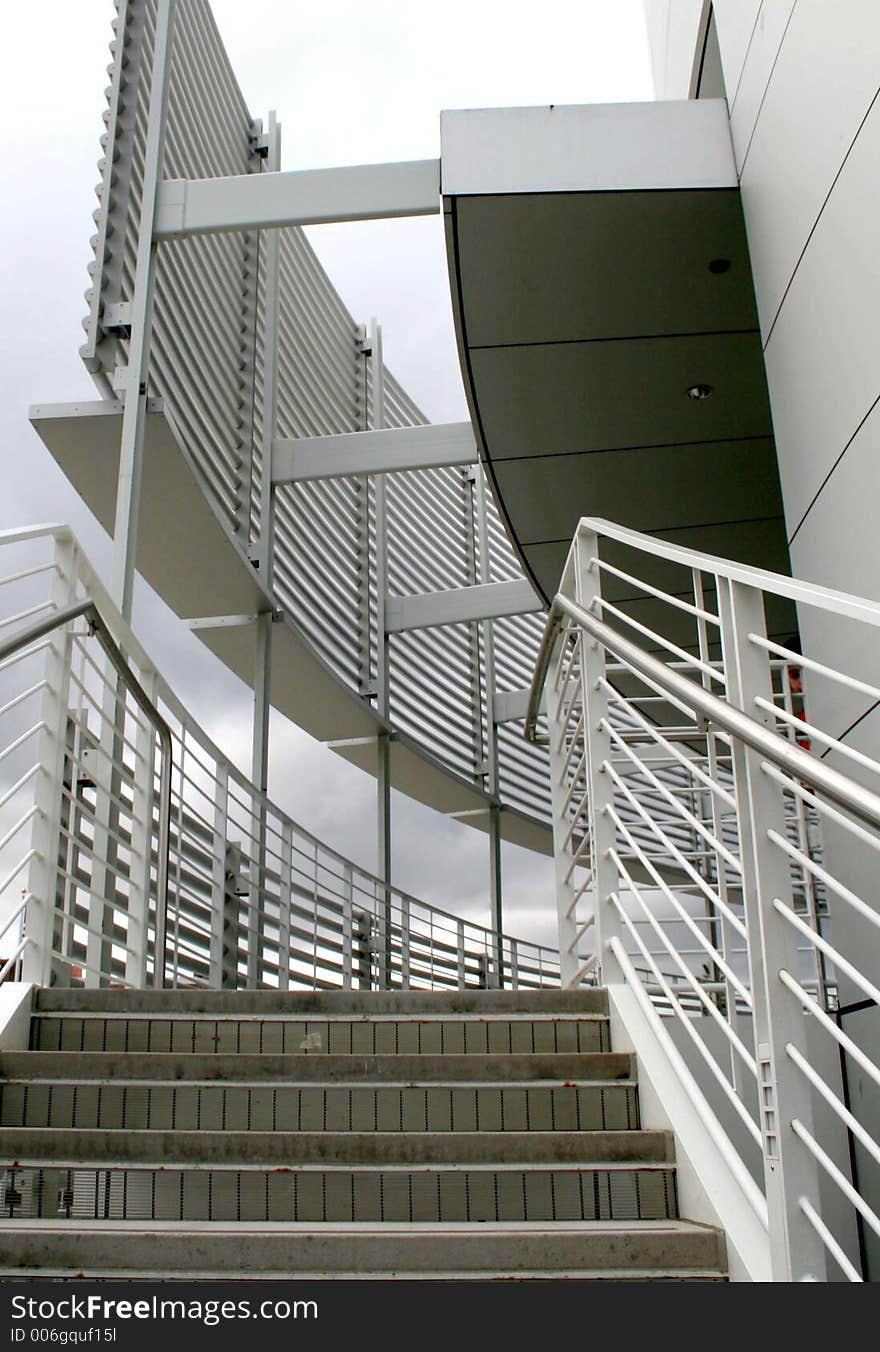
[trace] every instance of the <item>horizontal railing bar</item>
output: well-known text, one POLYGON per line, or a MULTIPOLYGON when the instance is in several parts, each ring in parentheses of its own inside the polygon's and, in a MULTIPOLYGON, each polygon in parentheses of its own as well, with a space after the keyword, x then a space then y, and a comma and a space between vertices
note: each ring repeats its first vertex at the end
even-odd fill
POLYGON ((728 1080, 703 1041, 693 1029, 689 1020, 681 1017, 679 996, 665 981, 662 974, 643 945, 639 937, 631 927, 628 915, 616 895, 612 892, 610 899, 615 905, 621 920, 626 928, 630 930, 637 946, 660 984, 672 1008, 702 1059, 756 1143, 761 1144, 761 1131, 733 1086, 728 1080))
POLYGON ((608 611, 623 623, 657 643, 667 651, 673 653, 685 664, 686 668, 699 670, 720 684, 725 685, 725 677, 717 667, 696 657, 691 658, 686 651, 635 619, 622 610, 603 598, 599 593, 592 598, 591 605, 599 605, 603 611, 608 611))
POLYGON ((864 919, 876 928, 880 928, 880 913, 876 912, 859 897, 825 869, 816 863, 796 847, 774 830, 767 830, 767 837, 806 870, 818 879, 844 901, 864 919))
POLYGON ((858 693, 864 694, 871 698, 880 700, 880 688, 864 682, 776 643, 760 635, 748 633, 748 641, 766 651, 775 653, 787 659, 782 665, 802 667, 824 676, 858 693))
MULTIPOLYGON (((751 995, 711 942, 701 934, 695 921, 681 905, 672 890, 654 867, 649 858, 639 851, 628 830, 620 820, 613 807, 608 807, 608 812, 618 829, 635 849, 637 856, 671 904, 679 919, 693 935, 709 959, 723 971, 742 999, 751 1006, 751 995)), ((743 938, 748 938, 745 929, 731 912, 727 917, 742 934, 743 938)))
POLYGON ((787 1055, 801 1071, 837 1116, 859 1140, 868 1153, 872 1155, 875 1161, 880 1165, 880 1145, 873 1139, 865 1128, 837 1096, 826 1082, 793 1044, 787 1043, 785 1050, 787 1055))
POLYGON ((792 977, 785 969, 781 969, 778 974, 779 982, 798 999, 804 1009, 810 1012, 832 1037, 865 1071, 876 1084, 880 1087, 880 1070, 851 1038, 836 1024, 802 985, 792 977))
POLYGON ((773 908, 813 945, 818 948, 831 959, 837 972, 846 975, 880 1006, 880 989, 864 976, 831 944, 815 930, 808 925, 778 898, 773 899, 773 908))
POLYGON ((670 594, 610 564, 595 555, 589 560, 589 567, 596 567, 636 586, 639 590, 654 596, 667 604, 720 627, 720 616, 670 594))
POLYGON ((534 732, 546 673, 560 617, 564 615, 575 620, 587 632, 637 671, 646 673, 681 698, 694 713, 699 713, 795 777, 812 783, 814 787, 874 826, 880 827, 880 797, 769 729, 762 723, 676 672, 667 670, 664 664, 643 651, 580 606, 560 594, 554 600, 549 612, 531 688, 525 730, 527 739, 534 732))
POLYGON ((837 1241, 807 1198, 801 1197, 798 1203, 800 1209, 834 1259, 850 1282, 857 1283, 863 1283, 862 1276, 850 1261, 837 1241))
POLYGON ((798 1118, 794 1118, 791 1123, 792 1131, 803 1143, 848 1200, 860 1213, 874 1232, 880 1237, 880 1218, 853 1187, 827 1153, 819 1144, 811 1133, 798 1118))
POLYGON ((757 706, 764 709, 793 729, 800 735, 815 738, 845 757, 880 776, 880 763, 803 719, 785 709, 771 703, 761 697, 756 697, 754 701, 757 706))

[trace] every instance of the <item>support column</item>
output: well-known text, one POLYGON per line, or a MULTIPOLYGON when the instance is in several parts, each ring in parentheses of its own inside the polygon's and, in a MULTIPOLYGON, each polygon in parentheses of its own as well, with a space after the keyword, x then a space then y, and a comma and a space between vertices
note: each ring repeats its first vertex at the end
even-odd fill
MULTIPOLYGON (((261 584, 271 597, 273 583, 275 502, 272 481, 272 450, 277 431, 277 395, 279 283, 279 238, 277 229, 264 234, 265 265, 264 324, 262 340, 263 354, 263 380, 260 454, 261 476, 260 488, 259 533, 254 547, 253 558, 261 584)), ((271 703, 272 610, 266 610, 257 616, 255 631, 254 697, 252 739, 252 781, 264 796, 268 790, 269 731, 271 703)), ((261 984, 266 872, 266 813, 262 803, 256 803, 252 819, 252 856, 249 883, 247 985, 251 990, 261 984)), ((281 159, 281 130, 274 110, 268 114, 266 172, 279 172, 281 159)))
POLYGON ((144 164, 134 286, 131 304, 131 335, 127 365, 123 375, 123 415, 114 530, 114 543, 110 591, 126 622, 131 620, 133 584, 136 557, 151 336, 154 303, 157 247, 153 239, 153 223, 161 172, 171 60, 171 43, 175 0, 157 0, 157 7, 144 164))
MULTIPOLYGON (((486 788, 493 799, 489 812, 489 845, 490 923, 494 938, 494 981, 502 989, 505 985, 503 936, 502 853, 501 824, 502 805, 498 800, 500 784, 497 726, 494 718, 495 672, 494 620, 481 621, 486 729, 485 754, 486 788)), ((478 582, 491 583, 491 572, 485 473, 479 463, 473 470, 478 570, 478 582)))
MULTIPOLYGON (((391 941, 392 907, 391 902, 392 868, 390 737, 387 732, 381 732, 377 742, 377 874, 383 886, 380 900, 383 950, 381 969, 382 988, 390 989, 392 981, 391 941)), ((387 529, 387 489, 385 475, 377 475, 375 482, 375 544, 377 599, 377 667, 376 708, 382 719, 388 719, 390 710, 389 654, 385 615, 385 606, 388 590, 387 529)), ((372 367, 372 428, 377 431, 385 426, 385 392, 381 326, 372 318, 370 329, 370 343, 372 367)))

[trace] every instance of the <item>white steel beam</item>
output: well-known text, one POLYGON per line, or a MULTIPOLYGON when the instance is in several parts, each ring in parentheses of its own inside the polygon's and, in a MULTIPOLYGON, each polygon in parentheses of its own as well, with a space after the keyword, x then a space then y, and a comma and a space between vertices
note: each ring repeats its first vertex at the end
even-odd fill
POLYGON ((467 465, 477 462, 477 452, 473 430, 470 422, 391 428, 305 438, 279 438, 274 441, 272 479, 274 484, 325 479, 346 475, 375 474, 452 465, 467 465))
POLYGON ((196 180, 174 179, 160 185, 153 234, 154 240, 173 239, 192 235, 290 226, 426 215, 441 212, 439 159, 395 163, 255 174, 196 180))
POLYGON ((496 583, 491 583, 403 597, 388 597, 385 608, 386 630, 390 633, 453 623, 468 622, 539 611, 543 608, 529 582, 524 580, 496 583))
POLYGON ((260 617, 257 613, 251 614, 209 616, 192 618, 187 621, 188 628, 193 631, 209 629, 239 627, 244 627, 256 623, 260 617))

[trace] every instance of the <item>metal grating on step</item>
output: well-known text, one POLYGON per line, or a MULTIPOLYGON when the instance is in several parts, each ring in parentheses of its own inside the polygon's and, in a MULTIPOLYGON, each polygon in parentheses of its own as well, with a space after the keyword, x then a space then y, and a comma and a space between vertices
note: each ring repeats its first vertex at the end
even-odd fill
POLYGON ((607 1018, 493 1019, 420 1019, 416 1017, 379 1020, 188 1018, 150 1019, 43 1015, 34 1020, 33 1049, 47 1051, 102 1052, 286 1054, 304 1052, 364 1055, 395 1054, 504 1054, 600 1052, 610 1050, 607 1018))
POLYGON ((640 1126, 636 1087, 629 1083, 585 1083, 472 1085, 468 1084, 246 1085, 207 1083, 56 1082, 5 1081, 0 1099, 0 1123, 4 1126, 129 1130, 433 1132, 634 1130, 640 1126))
POLYGON ((677 1216, 674 1170, 668 1167, 605 1169, 505 1168, 364 1169, 272 1168, 234 1169, 128 1167, 124 1168, 7 1166, 1 1176, 3 1215, 11 1219, 64 1218, 71 1220, 193 1221, 388 1222, 532 1222, 566 1220, 656 1220, 677 1216))

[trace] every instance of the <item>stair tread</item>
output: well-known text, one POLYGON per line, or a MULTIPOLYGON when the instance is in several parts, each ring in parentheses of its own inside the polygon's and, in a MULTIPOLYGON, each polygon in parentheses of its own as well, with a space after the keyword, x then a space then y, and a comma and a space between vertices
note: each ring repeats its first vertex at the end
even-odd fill
MULTIPOLYGON (((201 1161, 223 1163, 238 1152, 242 1159, 272 1163, 291 1159, 342 1160, 361 1151, 376 1158, 409 1156, 413 1164, 428 1156, 441 1164, 446 1156, 460 1163, 488 1151, 498 1162, 527 1164, 548 1157, 558 1163, 648 1162, 672 1165, 674 1152, 671 1133, 660 1130, 610 1130, 542 1132, 514 1131, 452 1132, 333 1132, 181 1130, 23 1127, 0 1129, 0 1156, 22 1162, 28 1160, 86 1160, 91 1149, 102 1162, 136 1163, 146 1159, 150 1151, 163 1161, 189 1162, 194 1152, 201 1161), (45 1149, 50 1142, 54 1150, 50 1156, 45 1149)), ((361 1161, 349 1161, 350 1168, 361 1161)))
POLYGON ((251 1075, 261 1080, 273 1075, 288 1083, 314 1081, 319 1079, 357 1081, 367 1077, 387 1083, 385 1076, 396 1076, 400 1081, 471 1080, 483 1079, 507 1082, 512 1078, 554 1080, 621 1080, 633 1077, 633 1059, 629 1053, 601 1052, 556 1053, 348 1054, 314 1052, 310 1054, 198 1052, 116 1052, 30 1051, 0 1053, 0 1075, 9 1080, 39 1079, 116 1080, 137 1078, 159 1081, 247 1079, 251 1075))
MULTIPOLYGON (((124 1233, 128 1231, 181 1234, 189 1233, 216 1236, 224 1230, 238 1234, 300 1234, 313 1232, 324 1235, 349 1234, 383 1236, 440 1233, 444 1235, 460 1234, 469 1238, 487 1234, 523 1234, 531 1237, 538 1233, 559 1234, 626 1234, 633 1231, 643 1234, 685 1233, 715 1236, 720 1233, 717 1228, 700 1222, 677 1218, 655 1220, 628 1220, 486 1221, 477 1223, 457 1221, 344 1221, 302 1222, 280 1221, 175 1221, 167 1220, 140 1222, 106 1219, 85 1219, 76 1223, 94 1233, 124 1233)), ((0 1232, 21 1233, 30 1229, 48 1232, 55 1230, 66 1235, 70 1233, 70 1223, 67 1219, 37 1218, 22 1220, 0 1216, 0 1232)))
POLYGON ((549 987, 539 990, 407 991, 232 991, 196 989, 156 990, 107 989, 93 990, 50 987, 36 992, 36 1011, 126 1009, 134 1014, 170 1008, 205 1011, 250 1009, 254 1012, 273 1008, 277 1011, 314 1011, 319 1009, 374 1012, 418 1009, 478 1014, 508 1009, 523 1012, 535 1009, 563 1013, 574 1010, 607 1013, 607 993, 601 988, 570 990, 549 987))

